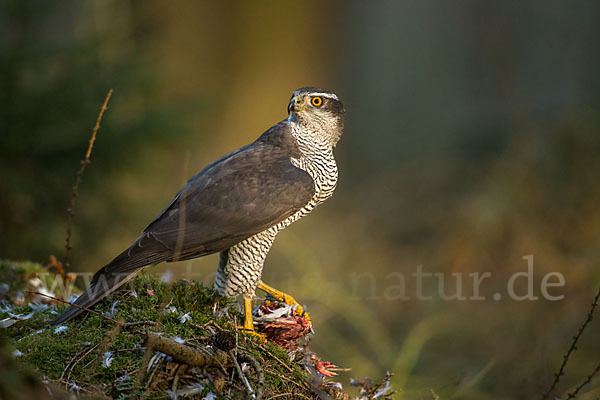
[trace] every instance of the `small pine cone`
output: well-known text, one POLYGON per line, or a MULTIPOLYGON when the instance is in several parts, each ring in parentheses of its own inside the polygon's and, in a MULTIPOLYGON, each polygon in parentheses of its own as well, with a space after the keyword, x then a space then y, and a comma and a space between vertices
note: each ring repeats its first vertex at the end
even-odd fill
POLYGON ((231 333, 223 331, 219 331, 215 336, 213 342, 214 346, 219 349, 223 351, 227 352, 235 347, 235 337, 231 333))

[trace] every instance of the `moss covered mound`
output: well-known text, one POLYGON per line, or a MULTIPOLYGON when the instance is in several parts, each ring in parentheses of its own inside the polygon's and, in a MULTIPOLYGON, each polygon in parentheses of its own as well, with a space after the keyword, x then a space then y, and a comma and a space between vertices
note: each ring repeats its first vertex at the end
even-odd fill
MULTIPOLYGON (((51 387, 77 394, 79 398, 159 399, 166 398, 225 399, 246 398, 349 398, 340 385, 325 378, 319 358, 304 347, 291 351, 258 337, 240 333, 236 327, 241 318, 236 302, 218 296, 213 290, 192 281, 164 282, 148 274, 141 274, 128 285, 94 307, 99 314, 88 313, 60 326, 48 325, 67 306, 34 293, 57 294, 47 289, 54 284, 53 290, 60 293, 60 276, 37 264, 0 261, 0 284, 5 282, 0 311, 0 333, 10 345, 13 361, 23 370, 35 370, 41 379, 51 387)), ((372 398, 372 391, 363 398, 372 398)), ((389 398, 382 393, 378 398, 389 398)))

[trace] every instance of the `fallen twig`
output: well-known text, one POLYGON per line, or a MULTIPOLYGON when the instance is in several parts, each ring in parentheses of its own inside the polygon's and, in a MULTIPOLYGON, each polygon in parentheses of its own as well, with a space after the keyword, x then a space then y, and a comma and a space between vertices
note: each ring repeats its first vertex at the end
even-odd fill
POLYGON ((263 389, 265 378, 263 370, 258 362, 254 357, 249 354, 243 353, 238 353, 238 357, 243 361, 248 362, 252 365, 257 375, 256 398, 258 400, 262 398, 263 393, 263 389))
POLYGON ((140 321, 125 323, 124 322, 123 327, 144 326, 142 325, 157 325, 159 324, 155 321, 151 321, 147 320, 149 321, 140 321))
POLYGON ((269 400, 281 398, 285 397, 286 398, 300 397, 303 398, 311 400, 310 399, 310 398, 305 395, 301 393, 293 393, 289 392, 291 393, 285 393, 277 394, 268 398, 267 400, 269 400))
POLYGON ((178 361, 193 367, 215 366, 219 366, 218 361, 222 364, 226 364, 226 358, 224 353, 218 353, 213 356, 207 356, 193 348, 152 332, 148 332, 145 344, 148 352, 159 351, 168 355, 178 361))
POLYGON ((48 295, 38 292, 30 291, 26 291, 27 293, 42 296, 68 305, 73 306, 86 311, 93 314, 104 318, 115 323, 119 324, 120 322, 113 319, 96 311, 93 310, 86 307, 81 306, 71 302, 61 299, 48 295))
MULTIPOLYGON (((234 349, 230 349, 228 353, 234 365, 239 377, 242 381, 246 389, 249 398, 259 400, 262 398, 262 386, 260 382, 257 388, 256 393, 250 384, 247 378, 243 372, 237 360, 238 357, 234 349)), ((261 374, 263 369, 260 369, 261 374)), ((263 377, 263 383, 264 381, 264 375, 263 377)))
POLYGON ((173 392, 177 392, 177 388, 181 374, 185 373, 186 368, 187 370, 187 365, 183 364, 177 367, 173 380, 171 389, 173 392))
POLYGON ((70 377, 72 369, 83 359, 91 352, 101 344, 97 342, 97 344, 84 349, 74 355, 65 367, 59 379, 61 382, 65 378, 65 374, 69 371, 65 381, 68 381, 70 377))

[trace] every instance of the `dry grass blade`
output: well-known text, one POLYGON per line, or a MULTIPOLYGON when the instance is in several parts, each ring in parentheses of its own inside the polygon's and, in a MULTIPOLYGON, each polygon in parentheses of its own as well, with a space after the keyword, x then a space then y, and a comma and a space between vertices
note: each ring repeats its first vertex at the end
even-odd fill
POLYGON ((71 202, 68 212, 67 231, 65 247, 66 251, 64 259, 64 265, 65 275, 68 271, 70 266, 69 262, 69 258, 71 247, 71 243, 72 227, 75 215, 76 204, 76 200, 78 196, 79 188, 85 168, 90 162, 91 153, 96 139, 97 133, 100 127, 100 123, 107 108, 108 103, 113 93, 113 89, 110 89, 107 94, 103 104, 99 112, 88 146, 85 157, 81 162, 81 166, 76 175, 76 181, 72 189, 71 202))

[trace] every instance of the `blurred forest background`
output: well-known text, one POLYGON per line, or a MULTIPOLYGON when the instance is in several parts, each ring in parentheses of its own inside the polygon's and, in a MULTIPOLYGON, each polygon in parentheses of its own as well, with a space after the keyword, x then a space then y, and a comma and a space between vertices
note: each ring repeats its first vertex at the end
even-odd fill
MULTIPOLYGON (((286 117, 286 104, 293 89, 318 85, 338 92, 347 109, 346 132, 336 149, 341 178, 335 196, 309 217, 280 233, 266 264, 263 280, 296 296, 311 311, 316 332, 312 347, 325 359, 354 370, 346 376, 380 378, 387 369, 396 373, 393 383, 405 399, 453 398, 504 399, 538 397, 547 388, 600 283, 600 3, 596 1, 328 1, 276 2, 140 1, 0 1, 0 258, 46 262, 50 253, 63 258, 67 211, 75 176, 102 101, 110 87, 115 89, 81 187, 73 239, 72 267, 76 271, 94 271, 131 243, 189 177, 219 156, 248 143, 274 123, 286 117), (455 291, 450 273, 493 273, 482 285, 483 301, 443 301, 437 293, 437 280, 426 281, 430 301, 416 300, 411 276, 421 264, 424 272, 446 272, 448 295, 455 291), (522 256, 535 255, 535 294, 544 275, 554 271, 564 274, 566 285, 550 292, 566 296, 560 301, 493 300, 492 293, 505 293, 508 277, 528 267, 522 256), (399 285, 392 273, 405 275, 407 300, 390 300, 390 285, 399 285)), ((565 392, 581 381, 598 365, 600 319, 595 319, 584 336, 556 393, 565 392)), ((173 270, 190 269, 209 285, 218 260, 214 255, 173 270)), ((598 378, 590 385, 597 388, 580 398, 596 398, 600 392, 598 378)))

